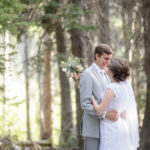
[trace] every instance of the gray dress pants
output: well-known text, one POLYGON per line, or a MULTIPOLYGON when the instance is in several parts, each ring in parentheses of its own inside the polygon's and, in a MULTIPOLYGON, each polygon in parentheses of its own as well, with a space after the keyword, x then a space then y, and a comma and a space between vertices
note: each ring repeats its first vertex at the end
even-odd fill
POLYGON ((84 150, 99 150, 100 143, 100 139, 99 138, 85 137, 84 146, 84 150))

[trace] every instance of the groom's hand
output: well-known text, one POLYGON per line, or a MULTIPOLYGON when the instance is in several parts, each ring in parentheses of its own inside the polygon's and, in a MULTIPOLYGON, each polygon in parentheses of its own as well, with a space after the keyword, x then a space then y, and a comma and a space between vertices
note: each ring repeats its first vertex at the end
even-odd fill
POLYGON ((112 121, 117 121, 119 117, 119 115, 117 111, 115 110, 110 110, 112 111, 108 111, 106 114, 105 118, 106 118, 112 121))

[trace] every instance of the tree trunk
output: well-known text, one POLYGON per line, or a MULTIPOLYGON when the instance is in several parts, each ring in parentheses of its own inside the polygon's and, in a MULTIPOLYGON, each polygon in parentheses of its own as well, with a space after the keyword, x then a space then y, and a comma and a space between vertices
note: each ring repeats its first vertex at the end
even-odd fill
MULTIPOLYGON (((5 109, 6 105, 6 101, 5 90, 6 87, 5 86, 5 78, 6 80, 5 75, 5 68, 4 66, 3 75, 3 88, 2 86, 3 90, 3 100, 2 105, 3 103, 2 112, 2 122, 3 131, 4 133, 5 129, 6 124, 5 126, 6 122, 5 119, 6 121, 5 116, 6 112, 5 114, 6 110, 5 111, 6 107, 5 109)), ((5 66, 5 61, 4 64, 5 66)))
POLYGON ((46 29, 45 33, 44 42, 44 68, 43 81, 43 85, 42 102, 42 117, 41 115, 42 123, 42 130, 43 128, 42 135, 42 139, 47 139, 51 137, 52 130, 52 126, 51 113, 52 113, 51 106, 51 41, 50 37, 49 30, 47 31, 46 29))
POLYGON ((37 67, 37 71, 38 75, 37 79, 38 85, 38 89, 39 97, 38 95, 39 103, 39 109, 38 114, 39 114, 38 118, 40 127, 40 139, 42 139, 42 133, 43 129, 42 126, 43 128, 42 123, 42 117, 41 119, 42 113, 42 91, 41 93, 42 88, 41 84, 41 80, 43 69, 42 68, 43 66, 41 65, 43 64, 41 61, 41 55, 42 55, 41 51, 41 47, 42 39, 41 41, 40 39, 39 44, 37 55, 38 55, 37 58, 38 56, 37 67))
POLYGON ((144 113, 143 102, 143 98, 142 98, 145 92, 145 82, 143 83, 144 79, 145 81, 145 76, 143 62, 144 61, 143 56, 144 58, 143 51, 143 45, 144 47, 143 40, 143 35, 142 26, 143 26, 142 22, 141 5, 141 1, 136 1, 134 8, 136 7, 136 10, 134 10, 135 18, 133 21, 134 21, 133 39, 134 43, 132 45, 134 46, 132 52, 135 55, 132 55, 132 62, 131 66, 132 70, 132 81, 135 93, 136 99, 138 106, 138 110, 139 124, 140 128, 141 128, 143 120, 143 116, 142 114, 144 113), (136 75, 136 79, 135 77, 136 75))
MULTIPOLYGON (((88 66, 89 66, 93 63, 94 59, 94 57, 93 52, 96 45, 98 44, 99 40, 97 37, 99 36, 100 31, 101 30, 98 29, 94 30, 90 32, 83 32, 82 35, 83 33, 83 38, 82 42, 84 42, 83 48, 84 50, 84 55, 87 59, 88 66)), ((81 6, 82 8, 85 12, 90 10, 91 12, 84 16, 82 17, 84 18, 83 21, 84 24, 89 24, 95 26, 97 26, 98 22, 97 23, 98 19, 96 18, 98 18, 96 14, 97 12, 97 6, 95 1, 87 0, 82 0, 81 2, 81 6)))
POLYGON ((8 62, 9 58, 9 51, 10 53, 9 45, 8 45, 10 41, 10 35, 8 31, 6 31, 5 34, 4 39, 5 47, 3 51, 4 51, 4 60, 3 64, 4 62, 3 67, 4 69, 2 73, 3 77, 3 88, 2 86, 3 92, 3 100, 2 104, 3 104, 2 110, 3 108, 2 113, 2 122, 3 132, 5 132, 7 122, 6 124, 6 121, 8 119, 4 118, 6 117, 6 103, 7 99, 6 94, 8 83, 8 81, 7 81, 9 77, 8 71, 9 69, 9 60, 8 62))
MULTIPOLYGON (((80 31, 76 29, 75 29, 71 31, 71 43, 72 49, 71 47, 72 53, 73 55, 79 57, 79 58, 83 58, 83 51, 81 37, 80 31)), ((77 140, 78 140, 77 142, 79 147, 82 148, 83 146, 83 142, 82 138, 80 134, 80 127, 82 118, 83 112, 80 105, 80 95, 78 87, 75 84, 76 98, 76 111, 77 127, 77 140)))
MULTIPOLYGON (((79 57, 79 58, 83 58, 83 51, 81 37, 80 31, 76 29, 74 29, 71 33, 71 43, 72 49, 71 47, 72 53, 73 55, 79 57)), ((76 111, 77 127, 77 140, 78 140, 77 142, 79 147, 82 148, 83 146, 83 142, 82 138, 80 134, 80 127, 82 118, 83 112, 80 105, 80 95, 78 87, 75 84, 76 96, 76 111)))
MULTIPOLYGON (((67 142, 72 135, 73 124, 72 113, 71 96, 70 86, 68 78, 66 74, 61 69, 59 64, 59 76, 61 91, 61 140, 60 144, 65 143, 70 144, 72 143, 67 143, 67 142)), ((63 61, 62 56, 66 56, 66 51, 64 35, 60 22, 57 22, 56 29, 56 33, 57 47, 58 61, 58 65, 62 59, 63 61)))
POLYGON ((150 1, 148 0, 144 0, 142 1, 143 3, 143 8, 142 12, 143 10, 144 27, 144 39, 145 55, 145 71, 147 79, 147 88, 146 103, 146 107, 144 117, 144 119, 142 131, 142 141, 144 145, 144 150, 150 150, 150 91, 149 93, 150 89, 150 1))
MULTIPOLYGON (((83 54, 84 50, 83 52, 84 44, 85 44, 83 39, 84 39, 83 32, 78 29, 72 29, 71 32, 71 47, 72 53, 73 55, 78 57, 80 58, 84 58, 84 52, 83 54)), ((77 144, 80 149, 83 149, 83 139, 81 135, 80 134, 80 127, 82 119, 83 112, 80 105, 80 95, 78 87, 75 84, 76 98, 76 112, 77 128, 77 144)), ((72 3, 76 5, 81 8, 82 7, 81 4, 81 0, 76 1, 72 0, 70 0, 71 2, 72 3)), ((82 63, 83 65, 83 62, 82 63)))
POLYGON ((98 12, 99 18, 100 33, 99 38, 100 36, 100 42, 102 43, 106 43, 110 45, 111 43, 110 31, 109 24, 109 0, 104 0, 106 1, 102 0, 99 0, 99 14, 98 12))
POLYGON ((124 38, 125 52, 125 56, 128 61, 128 62, 132 62, 132 47, 131 40, 133 36, 132 25, 133 27, 133 11, 134 13, 133 9, 135 4, 135 1, 133 0, 127 0, 129 1, 124 1, 120 2, 121 4, 122 9, 120 10, 122 10, 121 13, 123 24, 123 34, 124 38))
POLYGON ((27 115, 26 113, 27 117, 27 140, 31 140, 31 136, 30 123, 30 105, 29 90, 29 70, 28 65, 29 67, 29 63, 28 60, 29 62, 28 51, 28 39, 27 35, 22 36, 24 37, 24 43, 25 41, 24 45, 25 44, 24 50, 25 56, 25 79, 26 93, 26 111, 27 115))

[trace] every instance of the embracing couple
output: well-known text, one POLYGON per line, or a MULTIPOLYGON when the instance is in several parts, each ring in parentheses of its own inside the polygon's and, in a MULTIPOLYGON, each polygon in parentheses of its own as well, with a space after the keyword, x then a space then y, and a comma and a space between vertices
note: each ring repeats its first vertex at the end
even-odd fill
POLYGON ((129 68, 127 62, 123 60, 116 58, 112 59, 112 50, 109 45, 105 44, 101 44, 96 47, 94 52, 95 62, 81 74, 80 83, 80 97, 81 107, 84 111, 83 116, 81 127, 81 135, 85 137, 84 142, 84 150, 137 150, 139 144, 138 121, 136 103, 132 87, 128 79, 129 75, 129 68))

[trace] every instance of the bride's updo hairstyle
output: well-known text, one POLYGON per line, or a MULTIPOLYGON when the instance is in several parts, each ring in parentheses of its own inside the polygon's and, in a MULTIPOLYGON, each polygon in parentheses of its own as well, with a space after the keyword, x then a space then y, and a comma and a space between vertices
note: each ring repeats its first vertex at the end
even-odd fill
POLYGON ((130 75, 128 63, 124 60, 119 59, 117 58, 113 58, 108 66, 108 67, 113 74, 114 81, 115 79, 117 82, 121 81, 125 81, 129 76, 130 75))

